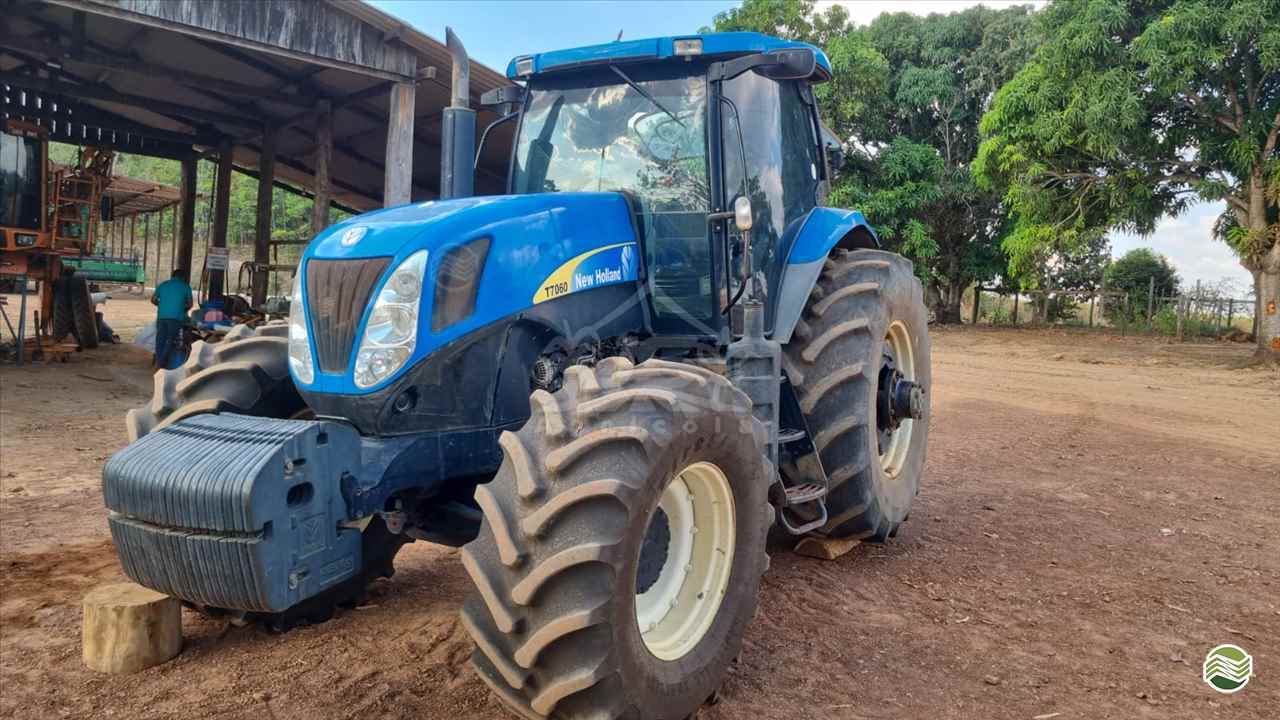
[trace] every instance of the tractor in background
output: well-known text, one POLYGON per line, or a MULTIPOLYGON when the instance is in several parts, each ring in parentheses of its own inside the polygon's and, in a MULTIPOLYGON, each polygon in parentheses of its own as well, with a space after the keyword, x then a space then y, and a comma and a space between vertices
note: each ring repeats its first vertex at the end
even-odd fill
POLYGON ((443 197, 356 216, 323 231, 309 244, 296 274, 288 323, 236 329, 219 345, 197 344, 183 368, 157 372, 153 401, 128 415, 131 444, 107 461, 103 486, 113 540, 129 577, 205 611, 261 621, 279 630, 330 618, 337 608, 360 602, 370 581, 391 574, 397 550, 415 540, 456 546, 474 587, 461 612, 477 673, 516 715, 527 718, 686 718, 717 690, 754 614, 770 538, 817 536, 885 541, 898 531, 920 486, 929 429, 930 349, 921 285, 907 259, 883 250, 861 213, 824 206, 841 145, 821 124, 812 87, 831 78, 830 63, 819 49, 750 32, 636 40, 516 57, 506 72, 515 84, 484 95, 517 128, 506 195, 472 197, 475 124, 465 51, 451 31, 454 103, 444 114, 443 197))
MULTIPOLYGON (((25 297, 29 281, 38 283, 40 326, 36 328, 37 338, 47 333, 47 341, 56 343, 71 334, 82 349, 99 345, 99 325, 87 275, 70 270, 93 246, 102 190, 109 181, 113 152, 98 148, 82 148, 77 166, 54 169, 49 162, 47 131, 40 126, 10 118, 0 128, 0 282, 23 295, 19 327, 25 329, 25 297)), ((16 337, 19 344, 26 338, 16 337)))

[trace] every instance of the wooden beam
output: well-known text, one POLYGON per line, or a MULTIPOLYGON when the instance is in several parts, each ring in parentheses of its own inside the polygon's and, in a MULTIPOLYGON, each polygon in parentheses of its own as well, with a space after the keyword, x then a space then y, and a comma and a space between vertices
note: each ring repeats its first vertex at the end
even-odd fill
MULTIPOLYGON (((209 241, 210 246, 218 248, 227 248, 227 241, 229 218, 230 188, 232 180, 233 147, 228 139, 220 145, 219 161, 217 167, 215 193, 213 201, 213 219, 212 236, 209 241)), ((209 298, 220 298, 224 295, 226 271, 212 268, 209 272, 209 298)))
POLYGON ((78 50, 28 37, 20 37, 7 33, 0 35, 0 45, 36 55, 43 61, 70 62, 101 70, 117 71, 150 78, 164 78, 195 89, 212 89, 243 96, 254 97, 309 108, 313 103, 311 99, 296 94, 286 93, 274 88, 251 85, 193 72, 177 67, 159 65, 140 60, 88 51, 82 48, 78 50))
POLYGON ((333 128, 332 109, 329 100, 322 100, 316 105, 315 116, 316 148, 314 158, 315 169, 313 176, 314 199, 312 217, 312 235, 317 234, 328 226, 330 203, 330 169, 333 150, 332 145, 333 128))
POLYGON ((197 166, 194 157, 182 161, 181 186, 182 197, 181 206, 181 225, 177 232, 172 269, 182 269, 188 272, 188 282, 195 282, 190 275, 191 271, 193 247, 195 210, 197 192, 197 166))
POLYGON ((259 153, 257 195, 255 225, 254 257, 255 269, 251 283, 251 305, 258 308, 266 301, 268 274, 262 267, 270 260, 269 254, 272 225, 276 140, 279 133, 274 129, 269 127, 264 129, 262 146, 259 153))
POLYGON ((412 83, 398 83, 391 89, 388 119, 383 202, 384 208, 411 202, 416 85, 412 83))
MULTIPOLYGON (((355 105, 362 101, 385 93, 395 83, 380 83, 376 85, 334 98, 330 98, 331 110, 355 105)), ((293 128, 314 116, 314 110, 308 109, 283 118, 276 118, 272 124, 278 131, 293 128)), ((246 144, 254 142, 261 138, 261 130, 240 136, 236 139, 237 144, 246 144)), ((377 121, 379 126, 383 125, 383 120, 379 117, 377 121)), ((327 97, 327 94, 320 94, 321 97, 327 97)))
POLYGON ((219 3, 209 12, 210 2, 135 2, 122 6, 90 0, 45 0, 51 3, 120 19, 132 24, 155 27, 185 35, 200 42, 238 51, 262 53, 391 80, 412 77, 416 70, 416 54, 407 48, 381 44, 381 31, 343 11, 338 3, 309 3, 304 21, 281 24, 279 17, 299 11, 296 3, 285 0, 219 3))
POLYGON ((78 85, 38 78, 7 72, 0 72, 0 82, 18 87, 131 106, 150 111, 168 114, 192 120, 226 124, 241 127, 255 127, 261 122, 260 118, 248 118, 219 111, 183 105, 152 97, 119 92, 107 86, 87 83, 78 85))

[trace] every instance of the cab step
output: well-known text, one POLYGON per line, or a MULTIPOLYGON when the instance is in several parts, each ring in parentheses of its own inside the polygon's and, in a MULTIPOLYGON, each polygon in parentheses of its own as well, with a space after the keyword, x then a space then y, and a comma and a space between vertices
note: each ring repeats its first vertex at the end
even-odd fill
POLYGON ((795 506, 813 502, 825 497, 827 493, 827 489, 824 485, 813 482, 808 482, 795 486, 785 488, 786 506, 795 506))
POLYGON ((806 437, 807 433, 803 430, 799 429, 795 429, 783 428, 779 434, 779 444, 786 444, 800 440, 806 437))

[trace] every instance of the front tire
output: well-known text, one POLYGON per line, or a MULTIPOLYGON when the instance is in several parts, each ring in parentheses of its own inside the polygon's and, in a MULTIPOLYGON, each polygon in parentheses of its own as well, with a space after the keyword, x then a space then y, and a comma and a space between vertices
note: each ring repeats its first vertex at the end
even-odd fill
POLYGON ((760 578, 766 566, 765 537, 774 514, 766 496, 770 480, 762 426, 751 416, 749 400, 723 377, 697 367, 654 360, 638 365, 613 357, 592 369, 577 365, 566 370, 564 387, 554 394, 538 390, 531 398, 532 416, 521 430, 501 436, 506 459, 493 481, 477 488, 475 498, 485 516, 479 537, 462 550, 462 560, 476 587, 462 610, 462 622, 477 644, 471 660, 478 674, 510 709, 524 718, 614 718, 684 720, 718 688, 755 611, 760 578))
POLYGON ((200 340, 193 344, 188 358, 180 368, 159 370, 155 373, 153 398, 149 404, 129 411, 126 420, 130 443, 148 433, 197 414, 227 412, 263 417, 292 418, 306 412, 307 407, 288 372, 288 325, 272 324, 254 328, 240 324, 231 329, 220 342, 211 344, 200 340))

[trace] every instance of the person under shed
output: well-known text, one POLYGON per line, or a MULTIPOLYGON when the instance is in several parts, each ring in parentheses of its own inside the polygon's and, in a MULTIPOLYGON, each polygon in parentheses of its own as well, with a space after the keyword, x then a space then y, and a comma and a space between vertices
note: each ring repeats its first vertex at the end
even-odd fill
POLYGON ((174 369, 183 362, 182 343, 182 334, 187 321, 187 311, 193 306, 193 295, 184 267, 174 270, 170 279, 160 284, 155 290, 151 298, 152 304, 157 306, 154 366, 161 369, 174 369))

